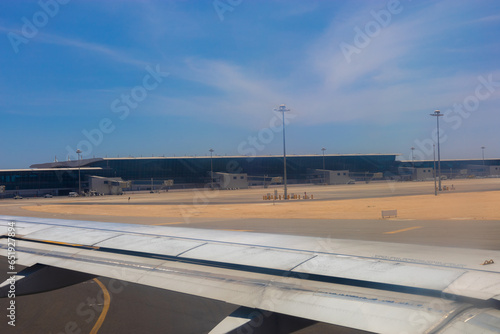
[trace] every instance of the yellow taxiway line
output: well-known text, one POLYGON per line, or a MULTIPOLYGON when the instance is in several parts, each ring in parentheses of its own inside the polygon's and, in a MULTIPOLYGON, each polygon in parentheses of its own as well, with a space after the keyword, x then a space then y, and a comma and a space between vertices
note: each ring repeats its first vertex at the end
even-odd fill
POLYGON ((94 326, 90 332, 90 334, 97 334, 98 331, 102 325, 109 309, 110 303, 110 295, 105 285, 96 278, 95 277, 94 281, 99 285, 103 292, 104 296, 104 302, 103 309, 99 317, 94 326))

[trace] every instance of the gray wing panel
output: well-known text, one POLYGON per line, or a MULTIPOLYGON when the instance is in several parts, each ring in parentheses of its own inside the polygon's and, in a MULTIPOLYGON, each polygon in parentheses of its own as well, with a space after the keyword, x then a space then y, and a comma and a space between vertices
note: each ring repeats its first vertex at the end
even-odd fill
MULTIPOLYGON (((50 245, 20 241, 17 250, 20 263, 34 262, 127 281, 223 301, 237 305, 266 310, 338 325, 384 333, 419 333, 439 322, 459 305, 451 301, 442 300, 437 304, 434 298, 371 289, 262 274, 184 263, 119 254, 103 253, 97 250, 77 249, 68 246, 50 245), (415 320, 415 313, 425 320, 425 324, 415 320)), ((0 254, 5 255, 5 248, 0 248, 0 254)))
POLYGON ((51 227, 29 233, 24 236, 26 239, 42 241, 60 242, 70 244, 76 244, 90 246, 118 235, 116 232, 108 232, 84 228, 64 227, 51 227))
POLYGON ((352 257, 329 255, 320 255, 303 263, 292 271, 296 272, 360 280, 369 280, 372 282, 422 288, 437 290, 443 290, 451 283, 467 271, 450 268, 444 269, 436 267, 430 267, 392 262, 378 260, 352 257))
POLYGON ((189 251, 181 255, 182 258, 187 258, 220 262, 224 263, 282 270, 290 270, 315 256, 313 254, 278 250, 261 247, 253 247, 237 245, 217 244, 204 244, 204 245, 189 251))
POLYGON ((172 256, 177 256, 189 250, 200 246, 204 244, 204 242, 198 241, 174 239, 175 238, 145 236, 137 235, 123 234, 95 244, 95 246, 129 251, 142 252, 154 254, 172 256))
POLYGON ((446 325, 442 330, 437 333, 441 334, 473 333, 476 334, 496 334, 500 333, 500 311, 493 309, 469 309, 461 314, 458 318, 446 325))
MULTIPOLYGON (((219 300, 252 308, 267 310, 329 323, 372 331, 419 333, 440 323, 461 304, 436 298, 398 293, 387 287, 376 289, 353 283, 335 284, 337 278, 366 282, 425 289, 439 296, 441 291, 479 299, 499 298, 499 261, 487 266, 480 266, 484 259, 500 259, 500 251, 467 250, 329 239, 151 226, 27 218, 16 218, 16 237, 24 239, 17 242, 18 263, 29 266, 37 263, 114 278, 219 300)), ((0 217, 0 233, 5 236, 7 224, 13 217, 0 217)), ((0 255, 7 255, 7 240, 0 238, 0 255)))
MULTIPOLYGON (((442 248, 352 241, 305 237, 270 235, 235 232, 178 228, 174 229, 165 227, 46 219, 38 218, 22 218, 16 217, 16 230, 20 230, 20 236, 27 239, 82 245, 164 256, 177 256, 184 259, 279 270, 290 270, 296 273, 316 275, 442 291, 482 299, 491 299, 498 295, 499 262, 486 266, 479 265, 487 255, 493 258, 500 258, 500 252, 489 251, 446 249, 442 248), (354 252, 350 255, 335 253, 331 250, 345 252, 349 250, 354 252), (466 259, 470 267, 455 263, 466 259), (370 253, 380 254, 371 257, 357 255, 370 253), (433 254, 440 254, 439 261, 434 260, 433 254), (486 269, 493 273, 489 275, 483 274, 486 269), (392 257, 383 255, 391 252, 392 257), (482 277, 490 277, 486 282, 482 277), (282 247, 285 242, 289 248, 282 247), (482 270, 476 274, 472 274, 477 270, 482 270)), ((0 217, 0 222, 7 224, 14 217, 0 217)))
POLYGON ((443 292, 484 300, 496 298, 500 295, 500 274, 489 272, 479 272, 469 271, 460 277, 447 287, 443 292))

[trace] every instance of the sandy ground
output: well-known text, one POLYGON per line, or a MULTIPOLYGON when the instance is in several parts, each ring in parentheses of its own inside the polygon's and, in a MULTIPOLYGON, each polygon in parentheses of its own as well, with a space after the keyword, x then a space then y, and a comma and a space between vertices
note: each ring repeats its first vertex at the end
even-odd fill
POLYGON ((333 219, 381 219, 381 210, 397 210, 398 219, 438 220, 445 219, 465 219, 500 220, 500 191, 490 191, 486 192, 448 193, 437 196, 427 195, 322 201, 306 200, 275 201, 262 201, 262 203, 238 204, 210 204, 176 205, 168 204, 164 205, 118 204, 109 205, 105 204, 71 205, 73 204, 57 205, 26 206, 22 208, 27 210, 50 213, 83 214, 136 217, 163 217, 186 218, 199 217, 222 218, 290 218, 333 219))

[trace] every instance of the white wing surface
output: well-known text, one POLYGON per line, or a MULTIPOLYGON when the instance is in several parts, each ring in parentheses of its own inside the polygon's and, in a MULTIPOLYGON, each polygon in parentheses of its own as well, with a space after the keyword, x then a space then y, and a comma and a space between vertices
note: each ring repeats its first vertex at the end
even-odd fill
POLYGON ((15 226, 15 237, 11 232, 10 242, 14 241, 17 263, 31 268, 17 277, 20 287, 24 279, 27 293, 48 290, 85 280, 92 276, 103 276, 217 300, 241 306, 240 314, 228 316, 212 333, 228 332, 250 324, 251 317, 258 311, 269 319, 277 316, 328 323, 380 333, 500 333, 500 251, 449 248, 349 240, 182 228, 19 217, 0 216, 0 255, 9 256, 9 226, 15 226), (489 264, 483 266, 484 260, 498 259, 489 264), (60 282, 55 283, 54 275, 58 277, 60 282))

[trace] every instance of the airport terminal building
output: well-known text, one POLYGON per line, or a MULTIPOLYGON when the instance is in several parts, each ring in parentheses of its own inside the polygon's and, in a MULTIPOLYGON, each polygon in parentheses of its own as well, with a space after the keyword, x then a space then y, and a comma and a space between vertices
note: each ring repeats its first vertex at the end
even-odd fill
MULTIPOLYGON (((130 181, 132 187, 136 189, 153 189, 165 188, 166 182, 170 182, 169 188, 184 188, 203 187, 211 183, 211 178, 215 173, 246 174, 250 185, 255 185, 269 183, 283 176, 283 156, 205 156, 203 157, 147 157, 99 158, 54 162, 31 165, 29 169, 0 170, 0 185, 5 185, 5 194, 22 193, 28 196, 38 196, 48 193, 55 195, 63 195, 79 189, 88 190, 88 180, 90 176, 120 178, 126 181, 130 181)), ((287 182, 291 184, 296 183, 311 183, 320 181, 311 171, 316 169, 337 170, 349 170, 352 175, 382 172, 391 173, 397 173, 397 166, 395 169, 396 154, 358 154, 336 155, 295 155, 287 156, 287 182)))
MULTIPOLYGON (((205 156, 201 157, 149 157, 97 158, 37 164, 31 165, 29 169, 0 170, 0 186, 5 186, 5 190, 0 197, 11 197, 17 194, 28 196, 41 196, 45 194, 64 195, 79 189, 86 192, 92 191, 90 184, 91 177, 109 178, 111 182, 127 185, 127 190, 153 190, 204 187, 208 185, 224 189, 229 188, 218 184, 219 180, 228 179, 227 174, 239 175, 245 178, 249 186, 265 186, 273 183, 278 184, 282 182, 283 172, 283 156, 205 156)), ((338 184, 338 180, 351 181, 368 181, 380 179, 411 180, 420 173, 419 168, 432 169, 434 161, 396 161, 398 154, 330 154, 326 155, 287 155, 287 184, 338 184), (336 174, 344 174, 336 181, 331 181, 336 174)), ((442 175, 452 177, 464 177, 472 174, 482 176, 500 174, 500 159, 485 160, 441 160, 442 175)))

